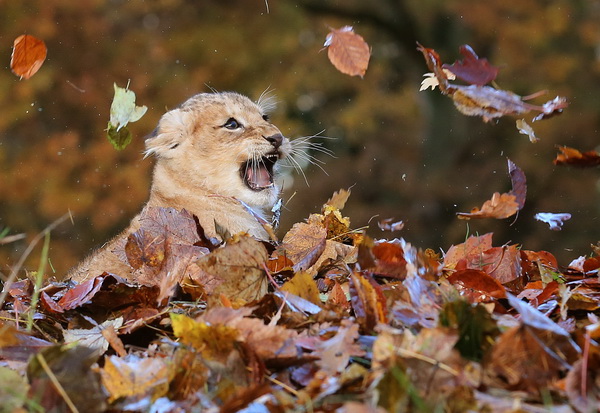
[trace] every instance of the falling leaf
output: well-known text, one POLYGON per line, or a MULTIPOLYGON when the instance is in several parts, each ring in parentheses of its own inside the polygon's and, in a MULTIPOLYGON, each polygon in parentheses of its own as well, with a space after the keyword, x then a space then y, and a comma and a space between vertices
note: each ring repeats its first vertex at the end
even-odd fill
POLYGON ((507 218, 515 214, 519 208, 515 195, 506 193, 502 194, 495 192, 490 200, 484 202, 483 206, 480 209, 476 207, 472 209, 470 213, 465 213, 459 212, 457 214, 460 219, 483 218, 489 218, 502 219, 507 218))
POLYGON ((558 148, 562 153, 558 154, 554 162, 555 165, 570 165, 578 167, 591 167, 600 165, 600 154, 596 151, 588 151, 583 153, 578 150, 569 147, 563 146, 559 146, 558 148))
POLYGON ((325 211, 329 206, 333 209, 342 210, 344 207, 351 193, 350 189, 341 189, 333 193, 331 197, 323 206, 322 210, 325 211))
POLYGON ((345 26, 340 29, 332 29, 326 38, 324 46, 328 48, 328 56, 331 63, 341 72, 353 76, 358 76, 363 77, 367 69, 370 57, 370 49, 368 45, 360 35, 356 34, 351 26, 345 26))
POLYGON ((126 127, 129 122, 134 122, 138 120, 147 112, 147 106, 136 106, 135 101, 136 97, 135 93, 127 88, 120 88, 115 82, 114 87, 115 93, 110 111, 110 120, 108 126, 108 138, 112 145, 118 150, 123 150, 131 141, 131 134, 126 127))
MULTIPOLYGON (((444 67, 437 52, 432 49, 426 48, 417 42, 417 48, 423 55, 429 68, 434 74, 437 79, 441 93, 451 97, 457 109, 462 113, 468 116, 481 116, 485 122, 508 115, 517 116, 533 111, 541 112, 534 120, 546 119, 561 112, 569 105, 564 97, 557 97, 541 106, 531 104, 524 102, 522 97, 510 91, 502 90, 489 86, 483 86, 485 80, 495 77, 495 68, 479 59, 473 51, 466 48, 460 51, 466 56, 467 70, 464 76, 478 83, 466 86, 462 85, 451 84, 448 77, 444 71, 444 67), (483 76, 475 75, 480 71, 483 76)), ((455 70, 463 70, 462 66, 455 70)))
POLYGON ((492 81, 498 76, 499 68, 492 65, 484 58, 479 58, 472 48, 468 45, 463 45, 459 47, 459 53, 463 55, 464 60, 455 62, 452 65, 444 64, 443 68, 448 70, 467 83, 482 86, 492 81))
POLYGON ((509 174, 511 179, 512 187, 510 194, 515 196, 515 200, 518 205, 518 209, 521 210, 524 206, 526 199, 527 188, 526 183, 526 177, 523 171, 513 162, 509 159, 507 159, 508 165, 509 174))
MULTIPOLYGON (((427 73, 422 76, 426 78, 421 82, 421 85, 419 91, 423 91, 429 88, 434 89, 439 86, 439 82, 435 74, 436 73, 427 73)), ((443 72, 448 80, 453 80, 457 77, 450 71, 446 69, 443 69, 443 72)))
POLYGON ((556 231, 561 231, 563 223, 571 218, 571 213, 545 213, 543 212, 535 214, 534 218, 539 221, 547 223, 550 227, 550 229, 556 231))
POLYGON ((378 227, 383 231, 398 231, 404 228, 404 223, 402 220, 394 222, 394 218, 386 218, 388 219, 383 219, 378 222, 378 227))
POLYGON ((30 35, 21 35, 14 40, 13 49, 10 66, 13 73, 21 78, 28 79, 37 72, 43 63, 47 55, 47 49, 45 44, 42 40, 30 35))
POLYGON ((537 138, 533 129, 524 119, 519 119, 517 120, 516 121, 516 126, 519 132, 520 133, 529 137, 530 142, 535 143, 539 142, 539 138, 537 138))

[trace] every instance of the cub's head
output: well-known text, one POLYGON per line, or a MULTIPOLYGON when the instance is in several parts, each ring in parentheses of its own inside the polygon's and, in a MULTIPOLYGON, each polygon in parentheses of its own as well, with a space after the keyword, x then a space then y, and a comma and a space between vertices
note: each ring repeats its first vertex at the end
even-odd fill
POLYGON ((203 191, 220 196, 233 197, 255 207, 269 208, 277 201, 279 190, 274 179, 277 169, 277 162, 290 154, 291 144, 270 121, 264 104, 255 103, 246 97, 232 92, 198 94, 189 99, 178 108, 168 112, 162 117, 154 135, 146 140, 146 155, 157 155, 157 172, 169 174, 173 185, 179 185, 185 188, 170 188, 182 194, 203 191))

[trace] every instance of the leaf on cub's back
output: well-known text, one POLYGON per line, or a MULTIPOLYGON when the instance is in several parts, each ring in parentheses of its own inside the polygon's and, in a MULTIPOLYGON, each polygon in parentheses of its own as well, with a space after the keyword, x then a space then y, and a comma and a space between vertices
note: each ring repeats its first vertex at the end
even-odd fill
POLYGON ((125 126, 130 122, 134 122, 138 120, 147 112, 147 106, 136 106, 135 101, 136 98, 135 93, 127 88, 120 88, 115 82, 114 87, 115 93, 110 111, 110 120, 108 126, 107 137, 116 150, 121 150, 131 143, 132 137, 130 132, 125 126))

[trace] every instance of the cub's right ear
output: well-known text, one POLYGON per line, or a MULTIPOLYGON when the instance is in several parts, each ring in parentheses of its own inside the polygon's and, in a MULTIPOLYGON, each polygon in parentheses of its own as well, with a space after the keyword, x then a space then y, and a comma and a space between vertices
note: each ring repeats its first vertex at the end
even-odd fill
POLYGON ((189 113, 179 109, 175 109, 164 114, 159 122, 158 126, 154 132, 145 142, 146 149, 144 153, 144 158, 153 155, 160 157, 169 158, 173 150, 179 146, 186 138, 190 133, 189 129, 190 125, 188 121, 189 113))

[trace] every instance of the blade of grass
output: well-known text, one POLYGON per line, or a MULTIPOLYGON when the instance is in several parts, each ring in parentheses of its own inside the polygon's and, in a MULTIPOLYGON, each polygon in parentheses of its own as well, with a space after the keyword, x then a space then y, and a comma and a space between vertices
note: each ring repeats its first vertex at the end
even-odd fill
POLYGON ((6 281, 5 281, 3 290, 0 294, 0 309, 3 305, 9 290, 16 279, 19 271, 20 271, 25 261, 37 244, 45 235, 45 234, 50 232, 63 222, 70 216, 70 211, 56 220, 46 227, 43 231, 36 235, 22 255, 16 265, 12 269, 10 274, 6 281))
POLYGON ((48 376, 55 388, 58 392, 63 398, 67 405, 73 413, 78 413, 78 410, 62 386, 46 362, 46 361, 42 354, 38 353, 36 357, 42 368, 48 376))
POLYGON ((50 232, 46 232, 43 246, 37 273, 36 272, 35 283, 33 293, 31 298, 30 307, 28 312, 27 323, 27 331, 29 332, 32 330, 35 312, 37 307, 41 287, 42 287, 44 275, 48 258, 49 247, 50 243, 50 232))

